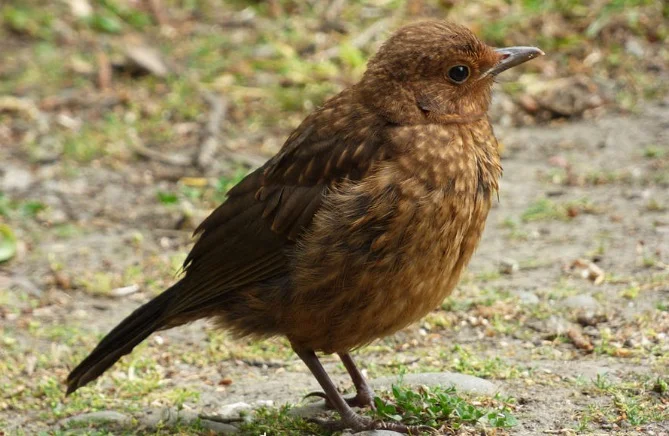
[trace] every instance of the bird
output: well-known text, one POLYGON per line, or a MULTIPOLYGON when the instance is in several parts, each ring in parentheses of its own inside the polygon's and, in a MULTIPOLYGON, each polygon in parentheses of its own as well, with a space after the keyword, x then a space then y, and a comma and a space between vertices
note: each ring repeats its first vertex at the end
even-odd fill
POLYGON ((392 34, 369 61, 361 79, 318 107, 289 135, 279 152, 229 190, 226 200, 195 229, 196 242, 185 260, 180 280, 121 321, 67 377, 67 396, 95 379, 155 331, 170 329, 205 317, 237 338, 285 337, 324 390, 318 394, 341 415, 339 420, 318 423, 352 430, 385 429, 408 433, 417 430, 398 422, 373 420, 354 411, 353 407, 374 407, 374 393, 351 357, 351 352, 373 341, 392 334, 423 317, 452 292, 478 244, 502 173, 497 141, 487 114, 493 83, 499 73, 544 54, 539 48, 526 46, 501 48, 489 47, 465 27, 449 21, 431 20, 408 24, 392 34), (355 387, 356 396, 344 399, 326 372, 316 353, 338 354, 355 387))

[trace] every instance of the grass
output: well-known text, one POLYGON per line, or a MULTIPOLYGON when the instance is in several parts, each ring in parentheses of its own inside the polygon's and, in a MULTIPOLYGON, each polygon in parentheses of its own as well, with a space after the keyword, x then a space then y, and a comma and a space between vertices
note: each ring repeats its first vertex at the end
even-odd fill
POLYGON ((376 410, 371 415, 377 418, 402 422, 407 425, 423 425, 437 429, 457 430, 464 425, 475 425, 479 423, 485 427, 494 428, 507 428, 515 426, 517 422, 511 411, 513 400, 494 398, 486 401, 494 407, 482 407, 482 403, 474 404, 458 395, 454 387, 444 388, 439 386, 430 388, 423 386, 416 389, 400 385, 392 386, 391 395, 387 398, 375 397, 376 410))
POLYGON ((592 430, 592 424, 613 428, 637 427, 652 422, 666 422, 669 418, 669 411, 666 406, 667 395, 667 381, 666 377, 646 378, 638 378, 634 380, 625 382, 612 382, 604 375, 598 375, 592 382, 592 387, 585 389, 590 394, 603 396, 605 399, 600 406, 591 406, 579 414, 578 431, 587 431, 592 430))
MULTIPOLYGON (((395 421, 410 426, 426 426, 443 431, 454 431, 464 427, 484 429, 505 429, 517 425, 517 421, 513 414, 514 399, 497 397, 492 398, 474 399, 459 395, 454 387, 437 387, 429 388, 424 386, 413 388, 400 384, 393 386, 391 392, 375 398, 376 410, 369 410, 365 413, 374 419, 390 422, 395 421)), ((254 411, 241 426, 241 430, 248 434, 302 434, 325 435, 331 434, 311 423, 307 422, 292 413, 293 407, 284 406, 280 408, 261 408, 254 411)))
POLYGON ((560 220, 566 221, 574 218, 583 213, 592 214, 600 214, 603 212, 601 207, 586 198, 558 203, 546 198, 540 198, 528 206, 521 216, 521 221, 526 222, 560 220))
MULTIPOLYGON (((225 376, 236 382, 252 374, 263 377, 303 368, 285 340, 237 341, 215 330, 200 331, 202 342, 187 338, 167 340, 161 345, 151 338, 97 382, 64 400, 62 381, 113 322, 172 282, 189 246, 189 229, 162 228, 192 210, 208 211, 224 200, 226 192, 250 170, 241 164, 207 174, 195 168, 166 168, 138 156, 133 147, 137 140, 152 150, 189 157, 196 153, 210 110, 204 92, 227 99, 229 110, 221 124, 220 149, 272 154, 306 113, 361 76, 366 60, 391 28, 359 46, 355 38, 380 19, 396 17, 393 27, 411 19, 406 1, 347 2, 335 20, 324 18, 326 2, 277 1, 282 10, 276 17, 270 2, 191 0, 164 0, 168 23, 162 27, 148 8, 123 0, 92 1, 89 17, 74 16, 67 2, 7 0, 0 7, 0 97, 12 96, 25 106, 0 108, 0 140, 7 143, 11 164, 26 162, 36 182, 27 193, 0 192, 0 228, 9 228, 16 240, 13 258, 0 268, 0 429, 25 418, 30 431, 66 434, 72 430, 56 428, 60 419, 92 411, 111 409, 134 416, 141 410, 159 407, 199 409, 206 396, 201 392, 225 376), (131 74, 125 67, 124 44, 136 38, 158 50, 172 72, 165 78, 131 74), (129 196, 116 204, 99 205, 97 186, 112 183, 105 175, 113 174, 129 196), (46 183, 56 180, 77 217, 51 223, 49 214, 62 206, 46 183), (99 89, 100 55, 112 60, 112 79, 107 90, 99 89), (112 298, 111 290, 130 284, 139 284, 141 292, 125 299, 112 298), (67 189, 83 180, 90 192, 80 195, 67 189), (339 54, 320 60, 319 54, 336 46, 339 54), (34 288, 12 281, 24 277, 34 288), (98 309, 118 306, 112 313, 98 309)), ((594 76, 616 91, 610 110, 634 110, 642 99, 663 99, 668 86, 660 79, 669 58, 665 47, 669 9, 651 1, 587 3, 581 0, 465 2, 424 1, 426 16, 445 16, 469 26, 494 45, 539 45, 548 52, 550 74, 545 76, 539 61, 526 66, 523 82, 512 80, 500 87, 516 100, 525 93, 527 84, 553 77, 594 76), (630 36, 642 45, 646 55, 639 59, 624 46, 630 36), (591 65, 576 61, 598 52, 602 58, 591 65)), ((411 328, 360 350, 362 366, 372 377, 408 371, 456 371, 490 379, 561 386, 565 383, 516 363, 529 354, 547 361, 584 358, 563 338, 547 340, 526 325, 556 315, 575 322, 567 311, 554 307, 557 300, 580 292, 590 284, 550 277, 558 268, 529 256, 515 277, 522 280, 532 267, 545 272, 536 285, 540 303, 529 307, 521 304, 495 268, 468 274, 457 293, 423 321, 420 334, 411 328), (472 344, 453 345, 464 338, 476 338, 472 344)), ((641 364, 659 373, 669 365, 663 343, 667 310, 662 255, 644 251, 625 283, 604 283, 600 295, 612 308, 647 303, 654 309, 630 320, 615 312, 595 330, 593 358, 625 365, 641 364), (648 340, 633 348, 624 344, 638 331, 648 340)), ((471 398, 447 389, 412 389, 401 385, 381 396, 378 418, 393 417, 455 429, 459 426, 502 430, 513 424, 514 402, 498 398, 471 398)), ((666 418, 655 400, 666 401, 666 376, 639 384, 592 388, 595 394, 611 401, 583 418, 594 431, 624 415, 630 424, 666 418)), ((598 204, 586 199, 562 202, 540 198, 500 225, 510 239, 533 242, 527 223, 572 220, 580 213, 601 213, 598 204)), ((587 188, 615 183, 665 187, 668 183, 664 143, 641 144, 637 158, 654 171, 635 181, 629 172, 592 169, 577 177, 576 186, 587 188)), ((292 416, 288 407, 257 410, 248 431, 318 432, 322 431, 292 416)), ((202 434, 208 432, 198 420, 139 430, 140 434, 202 434)), ((658 194, 640 207, 661 221, 668 205, 658 194)), ((85 434, 135 434, 135 429, 98 425, 80 429, 85 434)), ((557 170, 549 176, 560 184, 571 184, 565 171, 557 170)), ((614 241, 596 254, 606 256, 616 248, 614 241)), ((345 373, 339 364, 334 374, 345 373)))

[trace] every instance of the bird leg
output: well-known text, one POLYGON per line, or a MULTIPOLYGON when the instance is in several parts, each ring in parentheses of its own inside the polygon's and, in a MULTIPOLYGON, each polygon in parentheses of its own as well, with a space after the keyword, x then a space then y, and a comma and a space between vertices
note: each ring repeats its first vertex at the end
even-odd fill
MULTIPOLYGON (((373 391, 362 374, 357 367, 350 354, 351 353, 338 353, 339 356, 347 371, 351 378, 356 389, 356 395, 351 398, 343 398, 350 407, 369 407, 373 409, 375 408, 374 401, 375 396, 373 391)), ((314 397, 320 397, 325 399, 327 408, 335 408, 329 401, 326 394, 322 392, 311 392, 303 398, 314 397)))
POLYGON ((341 420, 329 420, 314 418, 312 421, 331 431, 337 431, 349 428, 355 431, 360 431, 380 429, 396 431, 397 432, 418 434, 422 431, 426 431, 424 427, 418 427, 408 426, 395 422, 386 423, 382 421, 376 420, 356 414, 340 394, 332 381, 324 369, 314 351, 294 348, 294 350, 307 366, 322 387, 329 403, 337 410, 341 417, 341 420))

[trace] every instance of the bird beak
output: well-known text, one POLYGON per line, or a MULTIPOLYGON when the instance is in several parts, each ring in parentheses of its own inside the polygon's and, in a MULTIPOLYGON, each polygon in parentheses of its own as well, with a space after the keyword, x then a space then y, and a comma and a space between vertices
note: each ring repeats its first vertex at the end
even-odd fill
POLYGON ((494 66, 485 72, 482 76, 492 75, 496 75, 508 69, 526 62, 532 59, 545 54, 543 51, 535 47, 530 47, 521 46, 517 47, 511 47, 495 49, 495 52, 501 55, 501 60, 494 66))

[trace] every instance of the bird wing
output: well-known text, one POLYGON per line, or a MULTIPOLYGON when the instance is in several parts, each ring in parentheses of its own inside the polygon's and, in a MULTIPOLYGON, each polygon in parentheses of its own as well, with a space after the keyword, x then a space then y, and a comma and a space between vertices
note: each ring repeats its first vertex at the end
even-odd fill
POLYGON ((280 152, 230 190, 227 200, 202 222, 195 232, 199 237, 184 264, 189 292, 180 298, 178 312, 183 313, 204 307, 219 295, 233 289, 260 283, 286 275, 288 270, 287 252, 297 239, 310 225, 330 187, 345 179, 358 180, 364 176, 374 161, 385 158, 383 131, 384 121, 367 110, 363 105, 354 102, 350 93, 344 92, 310 115, 289 137, 280 152))

